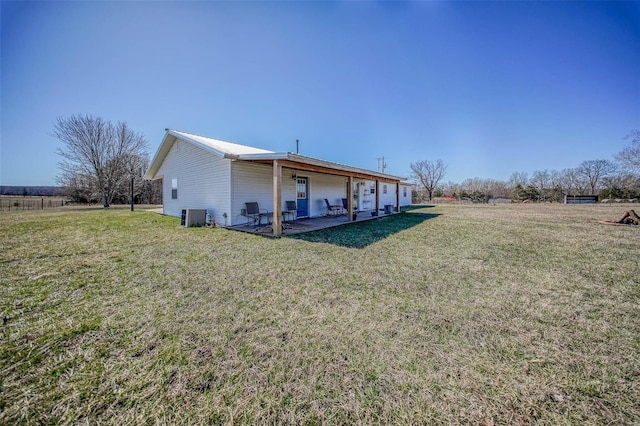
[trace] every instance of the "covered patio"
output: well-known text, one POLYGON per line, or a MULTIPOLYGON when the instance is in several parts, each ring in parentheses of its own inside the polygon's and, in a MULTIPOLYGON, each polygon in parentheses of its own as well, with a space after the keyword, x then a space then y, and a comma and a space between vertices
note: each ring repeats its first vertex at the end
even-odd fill
POLYGON ((354 220, 350 220, 348 214, 335 215, 331 215, 309 218, 303 218, 294 220, 282 221, 280 232, 276 234, 274 231, 274 223, 257 225, 250 223, 228 227, 228 229, 268 236, 281 235, 293 235, 347 225, 351 223, 362 222, 389 216, 397 214, 396 210, 387 214, 381 209, 376 216, 375 210, 365 210, 363 211, 355 212, 356 216, 354 220))
MULTIPOLYGON (((298 173, 310 172, 343 177, 346 181, 346 197, 345 214, 337 216, 317 216, 285 222, 281 211, 272 211, 272 223, 259 232, 268 233, 275 237, 285 234, 291 234, 337 226, 350 222, 370 219, 399 212, 400 208, 400 177, 308 157, 291 153, 273 153, 271 154, 251 154, 242 156, 235 161, 251 162, 268 165, 272 167, 272 206, 282 206, 283 169, 287 169, 287 174, 292 172, 294 177, 298 173), (354 195, 353 191, 355 180, 372 180, 375 189, 372 193, 373 199, 367 207, 357 210, 354 205, 354 195), (384 208, 380 198, 381 188, 384 184, 385 191, 388 184, 393 187, 395 195, 390 210, 384 208)), ((238 229, 244 227, 235 225, 238 229)))

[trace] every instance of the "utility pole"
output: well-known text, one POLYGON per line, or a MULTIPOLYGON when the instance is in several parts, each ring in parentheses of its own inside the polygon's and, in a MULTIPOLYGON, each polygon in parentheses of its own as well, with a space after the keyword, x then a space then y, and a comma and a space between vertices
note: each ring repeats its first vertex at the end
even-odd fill
POLYGON ((132 166, 131 173, 130 192, 130 209, 132 213, 134 210, 134 171, 132 166))
MULTIPOLYGON (((130 175, 131 179, 130 186, 130 209, 133 213, 134 209, 134 186, 135 172, 134 167, 132 164, 130 168, 131 173, 130 175)), ((139 175, 142 176, 142 169, 139 169, 139 175)))
POLYGON ((300 153, 299 152, 299 141, 300 140, 296 139, 296 154, 300 153))
POLYGON ((387 165, 385 161, 385 157, 384 156, 382 157, 377 158, 378 162, 378 171, 380 171, 384 174, 386 167, 387 169, 387 165))

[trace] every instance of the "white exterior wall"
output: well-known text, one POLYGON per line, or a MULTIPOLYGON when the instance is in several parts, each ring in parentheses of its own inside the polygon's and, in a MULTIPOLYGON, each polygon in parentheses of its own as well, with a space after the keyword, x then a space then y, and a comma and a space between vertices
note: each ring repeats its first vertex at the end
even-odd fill
POLYGON ((385 205, 393 205, 395 209, 397 200, 396 195, 397 188, 396 183, 384 182, 379 182, 379 208, 383 210, 385 205), (387 194, 384 193, 384 184, 387 188, 387 194))
MULTIPOLYGON (((269 165, 240 161, 232 162, 232 181, 231 212, 230 217, 233 225, 247 223, 247 218, 241 215, 241 211, 246 208, 245 203, 250 202, 258 202, 260 209, 273 213, 273 167, 269 165)), ((296 182, 291 177, 293 173, 291 169, 282 168, 281 197, 281 211, 286 210, 286 201, 296 200, 296 190, 295 186, 296 182)))
MULTIPOLYGON (((182 208, 199 208, 208 210, 217 224, 229 226, 248 222, 246 218, 240 214, 246 202, 258 202, 261 209, 273 212, 273 169, 272 165, 241 161, 233 161, 216 156, 189 143, 177 139, 168 153, 156 175, 163 178, 163 214, 180 217, 182 208), (178 199, 172 199, 172 179, 178 179, 178 199)), ((296 180, 291 178, 293 174, 308 178, 309 216, 314 217, 326 215, 327 209, 324 201, 326 197, 332 205, 342 205, 341 199, 347 196, 347 177, 282 168, 282 181, 281 210, 286 210, 286 200, 296 200, 296 180)), ((380 183, 380 208, 387 204, 395 204, 395 184, 387 183, 387 194, 382 193, 382 183, 380 183)), ((361 194, 360 201, 365 196, 364 188, 370 189, 374 181, 366 181, 366 185, 360 187, 361 194)), ((375 209, 375 194, 365 195, 370 201, 368 208, 375 209)), ((411 192, 408 186, 406 204, 403 203, 401 186, 401 206, 410 204, 411 192)), ((362 205, 353 208, 364 209, 362 205)))
MULTIPOLYGON (((245 223, 247 219, 241 215, 241 210, 245 208, 245 203, 254 201, 259 203, 260 208, 273 213, 273 166, 247 162, 238 161, 232 163, 232 185, 233 191, 232 200, 233 224, 245 223)), ((331 204, 342 205, 341 199, 346 197, 346 178, 344 177, 311 172, 294 171, 297 177, 308 177, 309 217, 324 216, 327 210, 324 198, 328 199, 331 204)), ((292 177, 294 170, 283 168, 282 172, 281 201, 281 211, 286 210, 286 201, 296 201, 296 181, 292 177)))
POLYGON ((411 185, 409 184, 402 184, 401 182, 400 187, 400 206, 407 206, 412 204, 411 193, 411 185))
POLYGON ((354 201, 354 210, 362 211, 363 210, 370 210, 375 209, 375 192, 372 195, 371 190, 372 186, 375 190, 375 181, 369 180, 354 180, 354 194, 358 195, 354 201))
MULTIPOLYGON (((389 204, 395 207, 396 205, 396 183, 386 182, 379 181, 376 188, 376 180, 364 180, 364 184, 362 184, 363 181, 359 180, 355 182, 361 184, 357 185, 354 184, 354 192, 358 192, 358 205, 353 206, 359 210, 375 210, 376 204, 376 191, 378 192, 379 206, 380 209, 384 209, 384 206, 389 204), (384 185, 387 185, 387 194, 384 193, 384 185), (371 193, 372 188, 375 190, 371 193)), ((402 191, 401 193, 401 206, 402 204, 402 191)))
POLYGON ((309 213, 310 217, 323 216, 327 214, 327 208, 324 200, 326 197, 331 205, 342 205, 342 198, 346 198, 347 184, 347 178, 342 176, 330 175, 308 172, 298 171, 297 174, 300 177, 308 177, 309 213))
POLYGON ((177 139, 171 148, 156 175, 163 177, 163 214, 173 216, 180 217, 182 208, 196 208, 207 209, 217 224, 222 224, 226 223, 222 213, 229 212, 230 196, 230 160, 221 158, 213 154, 196 147, 189 143, 177 139), (172 179, 178 179, 178 190, 177 199, 172 199, 172 179))
POLYGON ((247 218, 241 215, 241 210, 246 208, 245 202, 258 202, 260 208, 273 213, 273 182, 272 167, 268 165, 239 161, 233 161, 231 170, 232 182, 231 213, 232 225, 247 223, 247 218))

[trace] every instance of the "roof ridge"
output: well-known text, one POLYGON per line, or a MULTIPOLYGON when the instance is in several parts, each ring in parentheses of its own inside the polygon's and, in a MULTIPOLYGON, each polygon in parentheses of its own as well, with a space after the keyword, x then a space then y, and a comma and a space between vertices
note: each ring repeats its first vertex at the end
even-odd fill
MULTIPOLYGON (((166 131, 172 131, 182 133, 193 136, 195 136, 203 138, 210 139, 214 140, 231 144, 240 145, 250 147, 252 146, 241 144, 239 143, 226 140, 215 138, 208 136, 193 133, 180 130, 167 128, 166 131)), ((251 147, 254 148, 256 147, 251 147)))
POLYGON ((273 154, 274 151, 243 144, 223 140, 184 131, 173 129, 165 129, 168 133, 172 133, 177 136, 188 139, 195 143, 207 145, 215 150, 229 154, 237 155, 245 153, 254 153, 273 154))

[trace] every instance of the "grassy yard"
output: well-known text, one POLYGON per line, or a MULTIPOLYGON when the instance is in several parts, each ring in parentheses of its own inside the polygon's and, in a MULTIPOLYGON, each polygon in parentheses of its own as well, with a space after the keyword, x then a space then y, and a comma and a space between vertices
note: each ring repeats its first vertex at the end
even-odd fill
POLYGON ((0 424, 407 424, 640 424, 640 228, 599 225, 596 220, 616 220, 628 206, 509 205, 505 206, 446 206, 417 208, 396 216, 291 238, 273 239, 221 229, 179 228, 179 220, 143 211, 87 209, 0 213, 0 316, 0 424))

